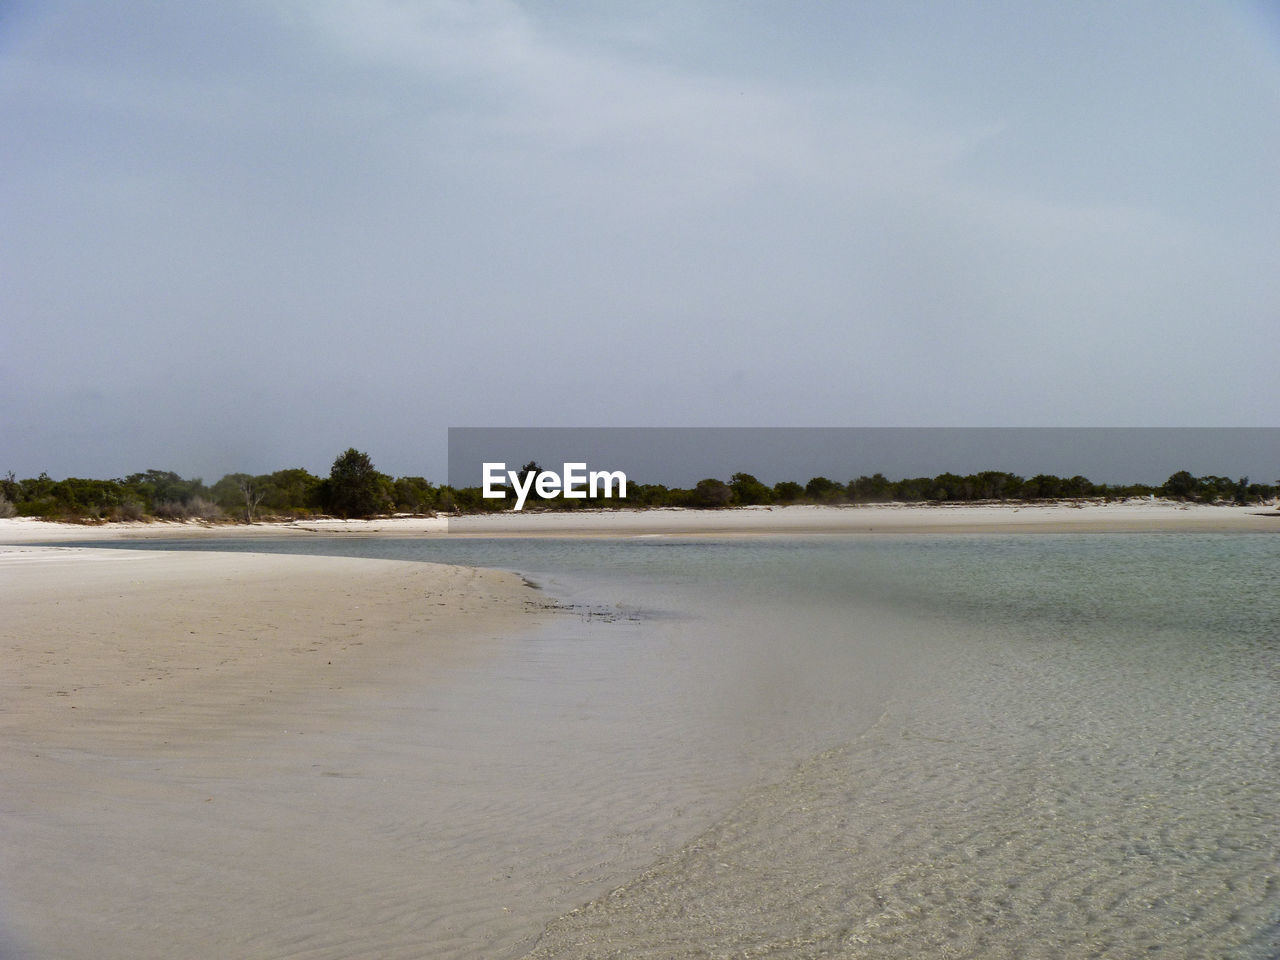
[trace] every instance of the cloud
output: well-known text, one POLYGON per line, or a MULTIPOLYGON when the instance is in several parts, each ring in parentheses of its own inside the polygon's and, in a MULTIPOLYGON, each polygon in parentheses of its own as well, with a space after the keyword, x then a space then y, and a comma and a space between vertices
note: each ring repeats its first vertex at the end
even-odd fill
POLYGON ((853 84, 827 90, 808 90, 740 73, 715 72, 644 56, 645 51, 584 42, 581 36, 550 32, 517 4, 506 2, 405 4, 387 0, 360 3, 335 0, 305 7, 318 40, 373 72, 404 123, 423 126, 433 156, 452 155, 459 164, 484 164, 485 174, 522 172, 536 183, 562 173, 574 176, 574 192, 631 189, 649 207, 666 211, 688 203, 711 203, 780 182, 811 183, 815 188, 859 181, 884 187, 952 163, 983 140, 986 129, 918 127, 895 90, 853 84))
MULTIPOLYGON (((348 446, 362 427, 394 448, 397 417, 428 429, 526 416, 536 422, 676 422, 695 410, 704 422, 1020 423, 1204 423, 1212 408, 1142 372, 1155 360, 1170 379, 1259 412, 1274 407, 1274 379, 1254 346, 1274 325, 1277 185, 1266 166, 1278 127, 1256 100, 1275 74, 1238 59, 1229 30, 1197 29, 1200 13, 1162 20, 1158 39, 1128 7, 1102 21, 1023 8, 1012 21, 960 3, 925 19, 910 5, 838 5, 800 0, 786 11, 717 1, 628 5, 310 0, 268 5, 231 1, 213 6, 41 4, 30 8, 0 67, 7 226, 0 249, 12 279, 0 292, 0 355, 21 357, 8 392, 35 398, 22 418, 74 424, 79 386, 105 390, 106 400, 80 418, 103 426, 154 408, 183 412, 165 424, 271 410, 271 426, 208 428, 211 449, 297 452, 297 435, 348 446), (560 405, 542 413, 494 384, 553 384, 560 405), (1088 65, 1081 93, 1075 56, 1088 65), (1047 66, 1039 54, 1066 44, 1047 66)), ((415 450, 396 453, 410 473, 415 450)))

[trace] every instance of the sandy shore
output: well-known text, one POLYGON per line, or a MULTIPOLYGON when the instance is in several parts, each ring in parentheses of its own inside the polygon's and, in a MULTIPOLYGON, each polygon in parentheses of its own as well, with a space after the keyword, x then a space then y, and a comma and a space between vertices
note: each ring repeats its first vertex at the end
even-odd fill
MULTIPOLYGON (((280 956, 306 953, 309 938, 333 933, 322 917, 377 887, 397 853, 384 851, 365 834, 383 827, 343 816, 354 782, 366 798, 399 772, 422 776, 422 756, 383 757, 383 777, 363 777, 361 765, 372 763, 361 742, 385 745, 397 697, 494 654, 496 645, 529 626, 539 597, 514 574, 420 563, 323 557, 22 547, 0 548, 0 643, 4 657, 0 727, 6 770, 0 827, 5 839, 0 871, 0 957, 280 956)), ((427 872, 420 893, 426 902, 437 892, 427 872)), ((359 955, 330 945, 329 955, 359 955)))
POLYGON ((0 548, 0 595, 5 599, 0 628, 5 654, 5 708, 0 724, 9 743, 28 737, 83 745, 85 737, 100 738, 117 723, 147 723, 149 735, 169 725, 190 728, 198 712, 201 735, 245 726, 256 709, 279 713, 284 704, 322 690, 350 692, 393 681, 408 660, 456 656, 466 637, 508 630, 539 597, 512 574, 458 567, 382 560, 234 553, 148 552, 31 546, 0 548))
MULTIPOLYGON (((847 533, 1117 531, 1280 531, 1275 509, 1191 506, 1147 501, 1105 505, 814 508, 542 514, 212 527, 184 524, 82 526, 0 520, 0 569, 0 641, 4 654, 0 730, 5 746, 6 788, 0 804, 0 957, 418 957, 429 942, 436 957, 518 954, 545 923, 580 903, 583 877, 598 883, 629 872, 653 850, 616 827, 628 790, 576 807, 563 805, 565 770, 530 759, 544 740, 579 766, 584 755, 555 746, 583 731, 529 723, 548 688, 502 666, 521 658, 520 637, 536 626, 541 599, 514 575, 421 563, 249 553, 127 551, 43 546, 60 540, 205 536, 700 536, 847 533), (601 819, 595 830, 622 852, 576 849, 584 810, 601 819), (554 805, 525 797, 548 769, 554 805), (378 942, 350 940, 375 928, 378 942)), ((623 783, 628 771, 605 765, 600 784, 623 783)))
POLYGON ((624 536, 777 535, 915 533, 1116 532, 1171 531, 1222 532, 1280 531, 1280 511, 1270 508, 1178 504, 1166 501, 1132 501, 1112 503, 1024 505, 1002 504, 920 505, 891 504, 838 507, 799 506, 746 508, 720 511, 674 510, 502 514, 456 518, 449 523, 449 535, 496 536, 624 536))
POLYGON ((913 533, 1120 532, 1169 531, 1206 532, 1280 532, 1280 511, 1275 504, 1243 506, 1207 505, 1140 499, 1119 502, 924 505, 884 504, 833 507, 809 506, 759 507, 715 511, 674 509, 509 513, 452 517, 397 517, 368 520, 320 520, 217 525, 195 522, 116 523, 85 525, 22 519, 0 519, 0 544, 47 543, 109 539, 152 539, 305 536, 492 536, 607 537, 656 536, 799 535, 831 533, 913 533))

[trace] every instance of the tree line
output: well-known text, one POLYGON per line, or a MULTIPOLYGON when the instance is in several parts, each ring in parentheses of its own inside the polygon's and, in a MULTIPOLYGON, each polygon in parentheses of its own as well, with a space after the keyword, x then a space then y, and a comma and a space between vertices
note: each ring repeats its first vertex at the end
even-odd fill
MULTIPOLYGON (((337 456, 326 478, 299 467, 261 475, 230 473, 211 485, 167 471, 151 470, 112 480, 69 478, 55 482, 45 474, 20 481, 11 473, 0 482, 0 515, 83 521, 170 519, 252 522, 265 519, 299 519, 322 516, 353 518, 402 514, 429 516, 444 513, 500 512, 511 508, 512 499, 485 499, 479 486, 459 488, 434 484, 418 476, 393 477, 377 470, 367 454, 352 448, 337 456)), ((541 498, 533 494, 525 508, 559 510, 676 507, 710 509, 768 505, 821 504, 994 502, 1093 499, 1109 500, 1150 496, 1205 503, 1260 503, 1277 497, 1277 486, 1212 475, 1197 477, 1179 470, 1159 486, 1095 484, 1081 475, 1067 478, 1041 474, 1027 479, 1007 472, 987 471, 968 475, 953 474, 892 480, 879 473, 841 483, 819 475, 802 484, 788 480, 769 486, 746 472, 734 473, 727 481, 708 477, 688 488, 628 482, 627 498, 541 498)), ((521 468, 521 480, 542 469, 532 460, 521 468)))
POLYGON ((11 471, 0 483, 0 516, 25 516, 49 519, 93 520, 194 519, 251 522, 266 518, 299 519, 316 516, 363 517, 395 513, 429 514, 454 508, 447 488, 440 488, 421 477, 391 477, 376 470, 368 455, 352 448, 335 459, 328 477, 319 477, 300 467, 259 475, 232 472, 209 486, 201 478, 185 479, 173 471, 149 470, 110 480, 71 478, 56 481, 42 473, 38 478, 18 480, 11 471))

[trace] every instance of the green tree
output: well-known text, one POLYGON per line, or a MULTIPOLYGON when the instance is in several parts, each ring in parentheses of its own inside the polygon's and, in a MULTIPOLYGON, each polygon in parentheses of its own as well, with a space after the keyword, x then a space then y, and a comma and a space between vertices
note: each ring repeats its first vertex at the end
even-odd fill
POLYGON ((733 492, 731 488, 722 481, 712 478, 708 478, 699 481, 692 492, 691 505, 703 509, 719 509, 727 506, 732 498, 733 492))
POLYGON ((257 478, 265 495, 261 503, 265 512, 282 515, 304 516, 321 506, 319 495, 322 480, 303 468, 291 468, 276 471, 269 475, 257 478))
POLYGON ((805 487, 805 493, 808 498, 818 503, 831 503, 844 499, 846 495, 845 487, 823 476, 818 476, 810 479, 805 487))
POLYGON ((919 502, 927 499, 926 492, 931 488, 933 481, 929 478, 918 477, 903 479, 895 485, 895 500, 905 502, 919 502))
POLYGON ((953 473, 947 472, 934 477, 927 495, 928 499, 936 501, 959 500, 967 499, 965 482, 963 478, 953 473))
POLYGON ((144 472, 131 474, 122 481, 122 485, 151 512, 155 511, 160 504, 186 504, 198 497, 203 497, 209 492, 200 479, 185 480, 175 472, 150 469, 144 472))
POLYGON ((434 487, 422 477, 399 477, 394 482, 395 505, 397 510, 418 514, 431 512, 436 502, 437 493, 434 487))
POLYGON ((672 492, 664 485, 635 483, 628 480, 628 499, 615 498, 608 500, 597 498, 591 503, 605 505, 630 506, 639 508, 652 507, 664 507, 672 505, 672 492))
POLYGON ((1200 486, 1199 482, 1189 471, 1183 470, 1175 473, 1169 477, 1161 489, 1162 495, 1176 499, 1193 499, 1197 497, 1200 486))
POLYGON ((846 488, 847 496, 855 502, 885 502, 893 499, 893 485, 883 474, 878 472, 870 477, 864 475, 850 482, 846 488))
POLYGON ((390 505, 388 491, 390 480, 376 470, 368 455, 350 447, 333 462, 327 486, 328 509, 341 517, 368 517, 387 510, 390 505))
POLYGON ((729 486, 733 492, 734 502, 738 505, 758 505, 770 503, 773 498, 772 490, 752 475, 742 472, 734 474, 730 479, 729 486))
POLYGON ((1010 473, 997 471, 985 471, 976 475, 975 480, 975 494, 978 499, 994 499, 1005 500, 1011 498, 1017 498, 1020 494, 1023 481, 1021 477, 1010 473))
POLYGON ((1061 478, 1053 475, 1038 474, 1023 484, 1022 495, 1023 500, 1052 499, 1062 497, 1065 483, 1061 478))
POLYGON ((794 503, 798 501, 803 497, 805 492, 804 487, 793 481, 781 481, 775 485, 773 491, 774 499, 780 503, 794 503))
POLYGON ((255 477, 244 473, 236 473, 223 476, 210 490, 214 503, 229 514, 242 515, 245 523, 252 523, 268 491, 268 485, 266 476, 255 477))

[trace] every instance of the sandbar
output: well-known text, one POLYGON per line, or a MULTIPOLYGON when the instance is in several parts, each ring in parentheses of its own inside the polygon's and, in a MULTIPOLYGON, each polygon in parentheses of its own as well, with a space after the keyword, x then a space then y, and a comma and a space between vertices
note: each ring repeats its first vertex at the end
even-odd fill
POLYGON ((1280 508, 1274 503, 1248 505, 1198 504, 1137 497, 1121 501, 1062 501, 1023 503, 871 504, 829 506, 796 505, 707 510, 673 508, 540 511, 535 508, 491 514, 387 517, 364 520, 318 519, 231 524, 162 521, 94 524, 62 523, 20 518, 0 519, 0 544, 45 543, 123 539, 193 539, 300 536, 452 537, 496 537, 777 536, 836 534, 905 534, 1219 532, 1280 532, 1280 508))

